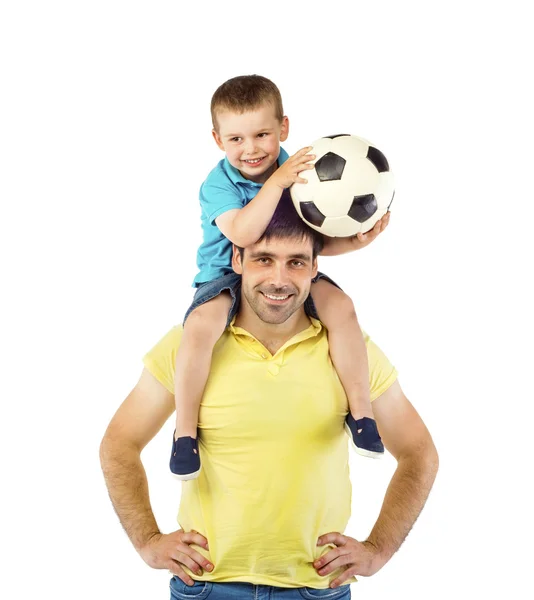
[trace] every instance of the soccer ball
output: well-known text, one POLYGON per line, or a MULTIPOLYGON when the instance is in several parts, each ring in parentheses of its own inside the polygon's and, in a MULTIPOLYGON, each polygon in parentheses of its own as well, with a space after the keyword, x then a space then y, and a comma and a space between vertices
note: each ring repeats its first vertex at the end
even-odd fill
POLYGON ((388 210, 394 197, 394 179, 387 160, 383 153, 364 139, 349 134, 342 134, 321 138, 314 142, 311 153, 316 155, 313 170, 302 171, 298 176, 307 180, 308 184, 294 183, 290 188, 290 194, 297 212, 310 227, 330 237, 346 237, 369 231, 388 210))

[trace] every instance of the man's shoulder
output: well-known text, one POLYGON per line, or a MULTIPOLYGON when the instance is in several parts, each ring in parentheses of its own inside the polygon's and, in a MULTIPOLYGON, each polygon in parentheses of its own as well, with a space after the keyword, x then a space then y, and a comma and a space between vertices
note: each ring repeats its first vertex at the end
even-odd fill
MULTIPOLYGON (((172 393, 174 393, 174 376, 176 359, 177 353, 181 343, 183 334, 183 325, 180 324, 173 327, 144 355, 142 360, 145 368, 161 383, 172 393)), ((231 335, 229 326, 227 327, 217 342, 217 346, 219 350, 224 349, 228 340, 231 335)))
POLYGON ((180 344, 183 332, 183 325, 176 325, 169 330, 143 357, 143 365, 158 381, 172 393, 174 392, 174 369, 177 351, 180 344))
POLYGON ((164 336, 159 339, 159 340, 151 349, 147 354, 147 356, 151 354, 157 354, 159 355, 169 353, 176 350, 180 343, 183 333, 183 326, 181 323, 170 328, 164 336))

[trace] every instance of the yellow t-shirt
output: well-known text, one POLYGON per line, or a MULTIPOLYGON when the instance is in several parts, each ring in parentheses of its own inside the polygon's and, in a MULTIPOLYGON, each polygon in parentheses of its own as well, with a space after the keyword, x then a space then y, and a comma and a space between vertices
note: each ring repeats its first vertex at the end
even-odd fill
MULTIPOLYGON (((230 325, 214 348, 211 370, 199 412, 199 449, 203 469, 197 479, 183 482, 178 522, 185 531, 196 530, 208 539, 210 550, 194 547, 215 564, 215 569, 193 579, 222 582, 244 582, 290 588, 297 587, 327 588, 329 583, 341 570, 327 577, 319 576, 311 563, 333 546, 316 546, 317 537, 328 532, 344 532, 350 516, 351 496, 348 461, 348 438, 344 430, 344 420, 348 410, 347 398, 329 356, 326 330, 313 318, 309 327, 292 338, 273 356, 263 345, 244 329, 230 325)), ((169 391, 173 392, 174 363, 183 328, 175 326, 144 358, 144 365, 169 391)), ((371 399, 377 398, 395 381, 397 373, 380 349, 365 335, 369 359, 371 399)))

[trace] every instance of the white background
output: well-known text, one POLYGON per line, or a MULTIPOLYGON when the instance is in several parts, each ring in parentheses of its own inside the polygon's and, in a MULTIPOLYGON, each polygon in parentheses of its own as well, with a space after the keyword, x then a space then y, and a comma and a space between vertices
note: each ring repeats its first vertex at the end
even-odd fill
MULTIPOLYGON (((529 435, 532 417, 532 180, 533 158, 532 29, 525 2, 258 2, 2 2, 0 12, 0 149, 1 341, 2 573, 0 595, 4 598, 168 598, 168 572, 150 570, 135 553, 113 513, 100 471, 97 450, 107 422, 140 376, 142 355, 181 318, 191 300, 196 248, 200 240, 198 187, 221 156, 210 136, 210 95, 226 78, 258 72, 274 80, 281 89, 292 130, 285 146, 290 153, 323 135, 349 131, 373 141, 387 156, 397 179, 390 228, 368 248, 355 254, 321 260, 320 265, 352 295, 362 324, 399 370, 401 385, 430 428, 440 453, 442 467, 426 507, 401 550, 381 572, 353 586, 354 598, 488 598, 532 595, 532 453, 529 435)), ((380 463, 352 456, 354 499, 349 534, 365 538, 375 519, 395 462, 389 457, 380 463)), ((143 452, 154 510, 163 532, 174 530, 180 490, 167 468, 172 421, 143 452)))

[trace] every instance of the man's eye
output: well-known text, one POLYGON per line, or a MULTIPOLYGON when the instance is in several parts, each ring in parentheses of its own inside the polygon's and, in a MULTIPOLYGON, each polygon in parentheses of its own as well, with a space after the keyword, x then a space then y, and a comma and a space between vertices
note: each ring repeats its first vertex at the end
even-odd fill
POLYGON ((301 261, 293 261, 293 265, 297 267, 303 266, 305 264, 301 261))
POLYGON ((259 258, 258 261, 259 262, 262 264, 267 264, 270 260, 269 258, 263 257, 261 258, 259 258))

